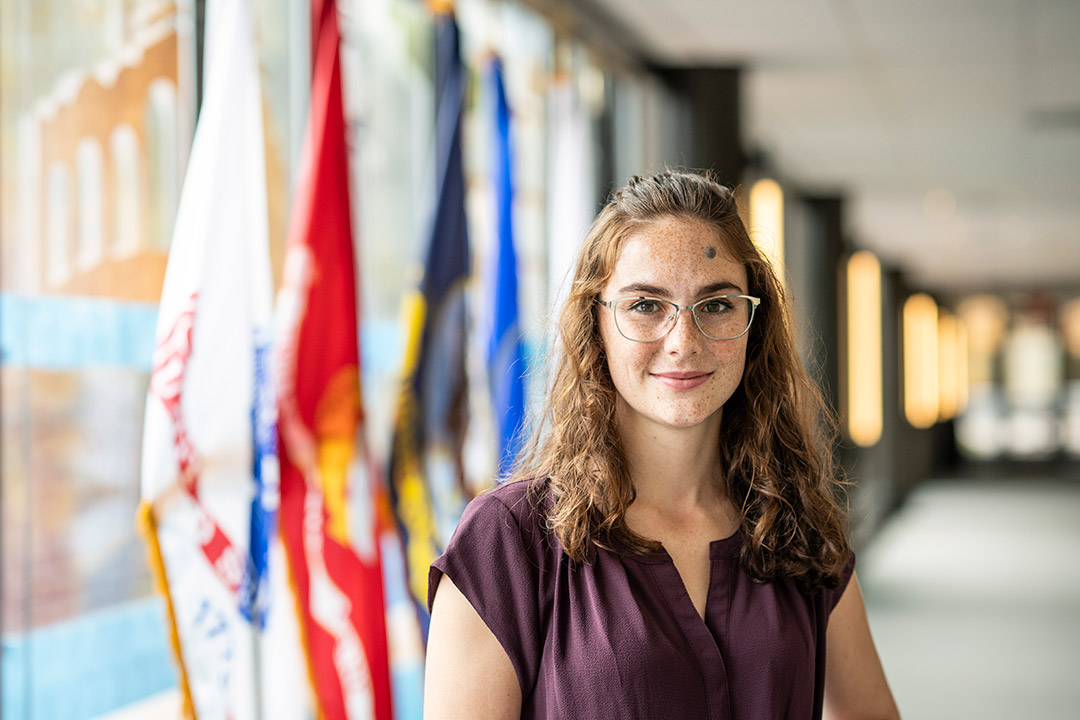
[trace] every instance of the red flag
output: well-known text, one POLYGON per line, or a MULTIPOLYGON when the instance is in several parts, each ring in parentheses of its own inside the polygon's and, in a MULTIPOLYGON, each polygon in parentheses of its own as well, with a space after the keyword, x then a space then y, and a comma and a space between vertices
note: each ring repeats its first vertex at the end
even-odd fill
POLYGON ((388 720, 392 717, 383 585, 375 507, 376 477, 364 440, 360 387, 356 282, 349 201, 347 153, 341 88, 338 19, 334 0, 314 0, 314 62, 311 109, 286 253, 283 284, 278 308, 281 327, 278 361, 281 474, 280 525, 297 602, 308 663, 321 718, 329 720, 364 718, 388 720))

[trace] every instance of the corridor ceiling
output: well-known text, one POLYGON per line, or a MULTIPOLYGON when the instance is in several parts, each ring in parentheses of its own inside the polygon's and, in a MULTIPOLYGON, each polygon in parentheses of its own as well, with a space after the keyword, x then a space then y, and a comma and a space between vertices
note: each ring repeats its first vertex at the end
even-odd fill
POLYGON ((874 250, 886 265, 901 269, 913 286, 947 294, 993 288, 1080 288, 1080 0, 602 0, 589 0, 597 11, 622 28, 626 44, 660 66, 739 66, 743 68, 744 142, 767 159, 769 170, 791 191, 841 195, 847 199, 847 231, 855 247, 874 250))

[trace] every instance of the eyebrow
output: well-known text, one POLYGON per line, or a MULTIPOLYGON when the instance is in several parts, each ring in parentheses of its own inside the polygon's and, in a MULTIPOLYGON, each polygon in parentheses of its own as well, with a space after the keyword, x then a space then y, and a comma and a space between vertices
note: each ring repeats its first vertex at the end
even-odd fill
MULTIPOLYGON (((641 293, 666 299, 671 297, 671 293, 661 287, 644 283, 633 283, 618 289, 619 294, 628 293, 641 293)), ((743 294, 742 288, 733 282, 727 280, 700 287, 694 297, 701 297, 720 293, 724 291, 734 291, 738 294, 743 294)))

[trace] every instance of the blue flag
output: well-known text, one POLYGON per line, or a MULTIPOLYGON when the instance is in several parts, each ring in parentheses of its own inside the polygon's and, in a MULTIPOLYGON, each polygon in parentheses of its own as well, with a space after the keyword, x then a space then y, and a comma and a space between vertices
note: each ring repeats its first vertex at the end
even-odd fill
POLYGON ((496 58, 492 70, 495 98, 495 121, 494 174, 498 233, 492 286, 488 294, 493 320, 487 358, 499 454, 498 467, 500 479, 508 474, 520 447, 524 412, 524 377, 526 370, 520 331, 518 296, 517 260, 514 245, 512 216, 513 190, 510 138, 510 110, 506 96, 501 62, 496 58))
POLYGON ((279 472, 277 451, 276 400, 270 377, 270 344, 266 333, 257 332, 254 339, 254 396, 251 409, 252 443, 252 474, 254 489, 251 504, 249 558, 251 575, 245 606, 241 611, 251 623, 261 629, 265 626, 268 607, 271 596, 269 572, 270 549, 278 530, 279 472))

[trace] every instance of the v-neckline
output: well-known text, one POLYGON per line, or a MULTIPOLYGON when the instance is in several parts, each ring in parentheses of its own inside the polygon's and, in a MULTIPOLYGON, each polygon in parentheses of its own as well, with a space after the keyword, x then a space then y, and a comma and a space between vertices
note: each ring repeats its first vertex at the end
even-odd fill
POLYGON ((694 611, 703 624, 707 624, 706 619, 708 612, 712 590, 715 584, 713 575, 716 570, 716 561, 721 558, 728 558, 737 556, 740 546, 742 533, 741 528, 737 528, 729 537, 710 541, 708 551, 708 571, 706 582, 704 602, 700 610, 696 605, 684 578, 673 558, 661 542, 660 550, 656 555, 658 560, 671 568, 674 575, 678 580, 682 598, 694 611))

